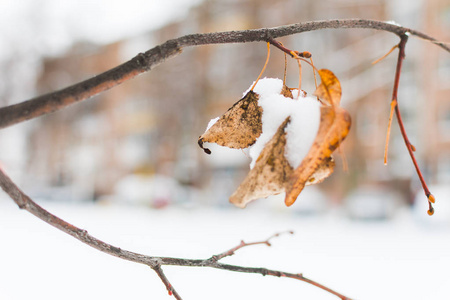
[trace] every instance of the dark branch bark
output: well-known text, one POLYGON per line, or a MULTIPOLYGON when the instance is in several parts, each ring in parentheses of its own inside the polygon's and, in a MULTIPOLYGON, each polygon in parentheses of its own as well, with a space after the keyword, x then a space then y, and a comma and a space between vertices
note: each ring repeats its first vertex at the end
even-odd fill
POLYGON ((249 243, 242 242, 237 246, 227 251, 207 259, 185 259, 179 258, 150 256, 124 250, 104 242, 92 236, 85 230, 79 228, 63 220, 47 211, 36 203, 19 188, 0 167, 0 185, 5 192, 11 197, 20 208, 25 210, 47 223, 72 236, 82 242, 102 252, 133 262, 147 265, 153 269, 161 279, 169 293, 177 299, 181 299, 181 297, 172 286, 163 272, 161 266, 166 265, 196 267, 208 267, 230 271, 238 272, 251 273, 280 277, 285 277, 299 280, 311 284, 337 296, 342 299, 350 299, 337 292, 319 283, 305 277, 301 274, 296 274, 273 270, 262 268, 255 268, 223 264, 217 261, 223 258, 231 255, 236 251, 244 247, 260 244, 270 245, 269 240, 279 234, 277 234, 264 241, 249 243))
POLYGON ((0 129, 59 110, 71 104, 85 100, 149 70, 163 61, 179 54, 184 47, 198 46, 212 44, 239 43, 265 41, 275 38, 311 31, 325 29, 339 29, 360 28, 380 30, 390 32, 400 36, 409 34, 434 43, 450 53, 450 47, 434 38, 415 30, 380 21, 356 19, 348 20, 333 20, 308 22, 276 27, 251 30, 234 31, 186 35, 166 42, 138 55, 129 61, 97 76, 58 91, 44 95, 13 105, 0 108, 0 129))

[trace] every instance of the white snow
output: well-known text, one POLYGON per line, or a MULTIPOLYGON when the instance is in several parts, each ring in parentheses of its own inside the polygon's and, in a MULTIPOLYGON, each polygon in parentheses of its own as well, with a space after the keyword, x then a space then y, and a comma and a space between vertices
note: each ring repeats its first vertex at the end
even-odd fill
POLYGON ((387 24, 395 25, 396 26, 401 27, 402 25, 393 20, 386 21, 387 24))
POLYGON ((205 132, 209 130, 220 118, 221 117, 216 117, 218 118, 211 119, 208 124, 206 129, 205 132))
POLYGON ((249 153, 252 160, 250 167, 253 168, 258 158, 266 143, 270 140, 287 117, 290 117, 290 124, 286 127, 287 137, 286 150, 285 155, 290 165, 294 168, 298 166, 310 149, 318 131, 320 120, 320 104, 315 98, 301 95, 299 98, 297 91, 293 91, 294 99, 288 98, 280 94, 283 84, 282 79, 266 78, 262 78, 255 87, 253 91, 259 95, 258 104, 263 108, 262 121, 262 133, 255 143, 250 149, 249 153))
MULTIPOLYGON (((291 208, 280 209, 278 213, 262 209, 231 210, 203 209, 184 210, 173 208, 158 211, 139 207, 89 205, 72 205, 42 202, 43 207, 89 232, 96 237, 123 249, 151 255, 191 258, 207 258, 236 246, 242 239, 249 242, 264 239, 277 231, 294 230, 296 234, 282 236, 273 240, 271 248, 261 245, 239 250, 231 257, 224 259, 224 263, 269 268, 302 274, 306 277, 324 284, 353 299, 403 299, 414 300, 422 299, 445 300, 450 293, 450 238, 450 226, 424 226, 416 222, 408 210, 392 221, 376 222, 352 222, 336 214, 307 217, 293 214, 291 208)), ((16 300, 35 299, 55 300, 60 299, 171 299, 157 275, 148 267, 109 256, 87 246, 21 210, 0 192, 0 238, 1 242, 0 269, 0 299, 16 300)), ((206 268, 164 267, 165 274, 184 299, 292 299, 294 294, 298 299, 332 300, 336 297, 308 284, 291 279, 230 272, 206 268)))

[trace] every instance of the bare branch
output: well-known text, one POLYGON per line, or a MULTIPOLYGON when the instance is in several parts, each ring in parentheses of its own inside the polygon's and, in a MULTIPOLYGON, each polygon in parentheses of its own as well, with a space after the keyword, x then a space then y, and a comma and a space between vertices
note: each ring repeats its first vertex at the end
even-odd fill
POLYGON ((265 240, 256 242, 247 243, 243 241, 238 245, 229 250, 224 252, 217 255, 214 255, 208 260, 216 262, 221 259, 225 257, 234 255, 236 251, 242 248, 255 245, 259 245, 263 244, 264 245, 271 246, 270 241, 272 239, 279 236, 284 233, 294 234, 293 233, 295 232, 291 231, 287 231, 287 232, 276 233, 265 240))
POLYGON ((178 55, 184 47, 198 46, 212 44, 239 43, 265 41, 271 39, 310 31, 326 29, 341 29, 360 28, 380 30, 394 33, 400 37, 407 34, 432 42, 450 53, 450 47, 444 43, 438 41, 434 38, 415 30, 381 21, 358 19, 349 19, 347 20, 331 20, 306 22, 270 28, 264 28, 252 30, 233 31, 186 35, 166 42, 138 55, 129 61, 97 76, 58 91, 44 95, 13 105, 0 108, 0 129, 59 110, 71 104, 85 100, 135 77, 140 74, 148 71, 165 60, 178 55))
POLYGON ((166 287, 170 295, 173 295, 177 300, 182 298, 175 290, 163 272, 161 266, 164 265, 198 267, 208 267, 237 272, 251 273, 296 279, 311 284, 337 296, 342 299, 350 299, 323 285, 305 277, 301 274, 296 274, 261 268, 245 267, 219 263, 218 260, 230 255, 239 249, 248 246, 260 244, 270 245, 269 240, 280 234, 275 234, 264 241, 249 243, 241 242, 241 244, 221 254, 212 257, 208 259, 187 259, 164 257, 149 256, 125 250, 106 243, 92 236, 85 230, 79 228, 63 220, 47 211, 37 204, 18 187, 0 167, 0 185, 5 192, 11 197, 20 208, 25 210, 47 223, 72 236, 82 242, 100 251, 125 260, 147 265, 153 269, 158 275, 166 287))
MULTIPOLYGON (((405 58, 405 48, 408 37, 407 35, 403 35, 400 42, 398 46, 399 50, 396 69, 393 91, 391 103, 391 117, 392 115, 392 108, 394 108, 396 114, 399 127, 406 146, 409 153, 425 194, 428 199, 429 208, 428 212, 429 216, 434 214, 434 210, 431 204, 435 202, 434 197, 429 190, 421 171, 419 167, 414 154, 415 148, 411 143, 407 135, 401 115, 398 103, 398 90, 400 78, 402 67, 402 63, 405 58)), ((389 136, 389 130, 388 133, 387 139, 389 136)))
POLYGON ((165 285, 169 295, 172 296, 172 295, 178 300, 182 300, 181 296, 180 296, 169 281, 167 277, 165 275, 160 265, 159 264, 152 268, 157 274, 165 285))

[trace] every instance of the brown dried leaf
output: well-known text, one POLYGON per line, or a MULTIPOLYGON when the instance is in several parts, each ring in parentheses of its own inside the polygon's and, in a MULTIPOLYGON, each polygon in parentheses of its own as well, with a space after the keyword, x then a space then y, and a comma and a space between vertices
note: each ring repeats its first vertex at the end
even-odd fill
POLYGON ((285 187, 286 182, 291 175, 293 169, 289 164, 284 155, 285 150, 286 138, 285 128, 289 122, 289 116, 279 127, 277 131, 270 141, 265 146, 257 160, 254 167, 230 198, 230 202, 243 209, 247 204, 253 200, 266 197, 283 192, 285 187))
POLYGON ((293 96, 291 90, 285 85, 284 84, 281 92, 281 95, 285 96, 284 97, 293 99, 293 96))
MULTIPOLYGON (((255 166, 230 198, 230 202, 240 207, 244 207, 254 199, 266 197, 286 191, 285 203, 288 207, 293 204, 305 186, 321 182, 333 172, 335 164, 331 156, 334 151, 347 136, 351 125, 351 118, 347 111, 339 107, 341 95, 341 87, 338 80, 331 71, 323 69, 319 71, 322 81, 315 93, 332 106, 321 106, 321 117, 318 132, 311 148, 299 166, 294 170, 289 164, 285 156, 286 135, 285 130, 290 118, 288 118, 281 124, 276 133, 265 146, 257 160, 255 166)), ((281 93, 286 97, 292 97, 291 91, 285 85, 281 93)))
POLYGON ((333 173, 334 169, 335 163, 332 157, 331 156, 325 160, 311 176, 307 181, 306 184, 307 185, 317 184, 322 182, 329 176, 333 173))
POLYGON ((339 106, 341 98, 342 92, 340 83, 336 76, 329 70, 325 69, 322 69, 318 71, 321 79, 321 83, 314 93, 317 96, 321 99, 325 101, 329 104, 333 106, 339 106))
POLYGON ((331 155, 335 149, 339 146, 348 134, 351 124, 351 119, 349 113, 341 107, 325 107, 325 106, 321 108, 321 119, 318 133, 311 148, 297 169, 294 170, 286 185, 286 195, 285 202, 287 206, 292 205, 296 200, 298 196, 311 177, 320 169, 329 164, 331 155))
MULTIPOLYGON (((290 165, 284 155, 286 142, 286 137, 285 128, 289 122, 289 118, 287 118, 270 141, 266 144, 259 157, 255 165, 233 195, 230 198, 230 202, 239 207, 243 208, 250 202, 257 199, 266 197, 284 192, 289 179, 294 170, 290 165)), ((308 180, 306 185, 316 184, 321 182, 333 172, 335 163, 330 156, 319 167, 308 180)))
MULTIPOLYGON (((246 95, 232 106, 225 114, 221 116, 219 120, 201 136, 199 137, 198 144, 207 154, 211 153, 209 149, 203 147, 203 143, 208 142, 231 148, 242 149, 246 148, 254 144, 262 132, 262 123, 261 119, 263 110, 258 104, 259 95, 252 91, 249 91, 246 95)), ((293 98, 291 90, 284 84, 281 93, 285 97, 293 98)))
POLYGON ((262 108, 258 104, 258 95, 252 91, 249 91, 246 95, 232 106, 225 114, 221 116, 219 120, 201 136, 199 137, 198 144, 205 152, 209 154, 211 153, 209 149, 203 147, 204 142, 216 143, 219 145, 231 148, 243 149, 248 147, 255 143, 256 139, 262 134, 262 124, 261 120, 262 112, 262 108))

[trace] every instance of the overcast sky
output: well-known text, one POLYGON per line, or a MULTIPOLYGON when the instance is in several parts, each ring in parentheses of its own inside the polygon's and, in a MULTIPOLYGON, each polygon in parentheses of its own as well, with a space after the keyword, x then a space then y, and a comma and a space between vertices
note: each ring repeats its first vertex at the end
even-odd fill
POLYGON ((44 49, 49 54, 54 54, 63 50, 75 40, 87 40, 102 43, 108 43, 129 36, 133 36, 160 26, 168 21, 185 16, 189 8, 202 0, 74 0, 0 0, 0 56, 10 56, 19 48, 34 48, 40 51, 44 49))

